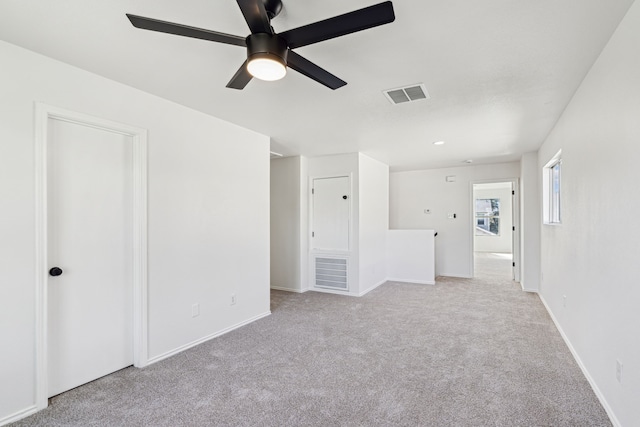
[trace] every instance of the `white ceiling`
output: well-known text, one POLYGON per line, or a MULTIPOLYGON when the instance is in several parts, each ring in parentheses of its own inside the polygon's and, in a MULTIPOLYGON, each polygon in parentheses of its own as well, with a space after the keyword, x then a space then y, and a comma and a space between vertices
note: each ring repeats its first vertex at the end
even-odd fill
MULTIPOLYGON (((518 160, 523 152, 536 151, 634 0, 393 0, 397 20, 393 23, 295 50, 300 54, 349 83, 334 92, 290 69, 285 79, 275 82, 251 81, 243 91, 224 88, 246 56, 244 48, 135 29, 125 17, 125 12, 243 36, 250 32, 234 0, 57 0, 0 0, 0 38, 9 42, 210 114, 272 137, 272 150, 287 155, 320 155, 360 151, 390 165, 392 170, 408 170, 462 165, 462 160, 473 159, 475 164, 518 160), (382 90, 423 82, 432 97, 428 100, 392 106, 382 94, 382 90), (443 146, 431 145, 437 140, 446 140, 443 146)), ((374 4, 382 0, 284 0, 284 10, 271 24, 279 32, 374 4)))

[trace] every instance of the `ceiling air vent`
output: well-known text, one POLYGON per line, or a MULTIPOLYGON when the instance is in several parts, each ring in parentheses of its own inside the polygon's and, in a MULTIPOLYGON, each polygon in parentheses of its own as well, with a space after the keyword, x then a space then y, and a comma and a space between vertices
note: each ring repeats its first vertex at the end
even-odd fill
POLYGON ((430 98, 428 93, 424 84, 416 84, 409 86, 393 89, 383 91, 386 98, 393 104, 397 104, 414 101, 417 101, 430 98))

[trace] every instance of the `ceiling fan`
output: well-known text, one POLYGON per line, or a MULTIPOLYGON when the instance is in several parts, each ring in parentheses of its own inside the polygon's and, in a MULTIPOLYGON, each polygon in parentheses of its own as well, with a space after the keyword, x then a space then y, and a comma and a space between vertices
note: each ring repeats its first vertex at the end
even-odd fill
POLYGON ((282 8, 282 0, 236 0, 251 31, 247 38, 130 14, 126 14, 133 26, 143 29, 239 46, 247 48, 247 59, 228 83, 227 88, 243 89, 253 77, 263 80, 272 81, 284 77, 287 66, 312 79, 334 90, 347 84, 346 82, 306 59, 292 50, 304 46, 393 22, 395 18, 392 2, 388 1, 348 13, 276 34, 271 25, 271 20, 276 17, 282 8))

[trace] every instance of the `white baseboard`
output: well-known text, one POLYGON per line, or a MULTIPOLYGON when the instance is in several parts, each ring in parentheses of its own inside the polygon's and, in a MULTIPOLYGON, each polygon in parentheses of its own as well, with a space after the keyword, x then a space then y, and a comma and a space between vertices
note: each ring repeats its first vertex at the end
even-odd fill
POLYGON ((14 422, 38 412, 39 408, 35 404, 30 406, 12 414, 0 419, 0 426, 2 426, 14 422))
POLYGON ((387 282, 387 279, 386 279, 379 282, 366 290, 359 293, 329 289, 325 288, 317 288, 309 289, 316 292, 327 293, 342 295, 355 297, 359 297, 363 296, 381 285, 387 282))
POLYGON ((610 419, 614 427, 622 427, 622 425, 617 418, 608 402, 594 380, 581 360, 579 356, 551 310, 542 295, 539 294, 540 299, 564 341, 587 380, 610 419))
POLYGON ((412 280, 405 279, 389 278, 388 278, 387 281, 390 281, 404 283, 422 284, 427 285, 434 285, 437 283, 434 281, 412 280))
POLYGON ((521 288, 524 292, 533 293, 539 293, 539 288, 531 288, 527 287, 523 279, 520 282, 521 288))
POLYGON ((384 279, 366 290, 360 292, 358 296, 363 296, 368 293, 380 286, 388 281, 388 279, 384 279))
POLYGON ((297 293, 304 293, 308 291, 308 289, 293 289, 284 287, 274 286, 270 286, 270 289, 282 291, 297 293))
POLYGON ((321 288, 315 288, 311 289, 312 291, 319 292, 337 294, 351 296, 361 297, 372 291, 378 287, 390 281, 394 282, 407 283, 429 285, 435 285, 436 281, 430 281, 412 280, 402 279, 386 278, 367 289, 359 293, 339 291, 321 288))
POLYGON ((452 274, 446 273, 440 273, 436 274, 436 277, 442 276, 443 277, 459 278, 466 279, 473 279, 473 276, 469 275, 452 274))
POLYGON ((309 289, 310 291, 324 293, 349 296, 357 297, 359 296, 357 293, 353 292, 338 290, 329 289, 329 288, 314 287, 309 289))
POLYGON ((194 341, 162 354, 151 358, 147 362, 147 366, 165 359, 177 354, 183 351, 215 338, 225 334, 248 324, 270 315, 270 310, 268 312, 261 314, 232 326, 194 341))

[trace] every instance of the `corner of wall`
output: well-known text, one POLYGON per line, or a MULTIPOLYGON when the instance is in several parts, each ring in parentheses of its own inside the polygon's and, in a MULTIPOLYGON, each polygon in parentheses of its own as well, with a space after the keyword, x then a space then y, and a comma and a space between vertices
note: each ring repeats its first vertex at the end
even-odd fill
POLYGON ((540 256, 541 222, 538 164, 538 152, 530 152, 524 154, 521 159, 520 198, 520 221, 521 225, 520 234, 520 244, 522 264, 521 277, 521 284, 524 289, 530 292, 538 292, 540 288, 540 256))
POLYGON ((299 256, 300 272, 299 283, 301 292, 305 292, 309 290, 309 238, 310 231, 309 202, 309 169, 307 157, 300 156, 299 180, 300 184, 299 200, 300 202, 299 206, 300 218, 299 231, 300 235, 299 256))

